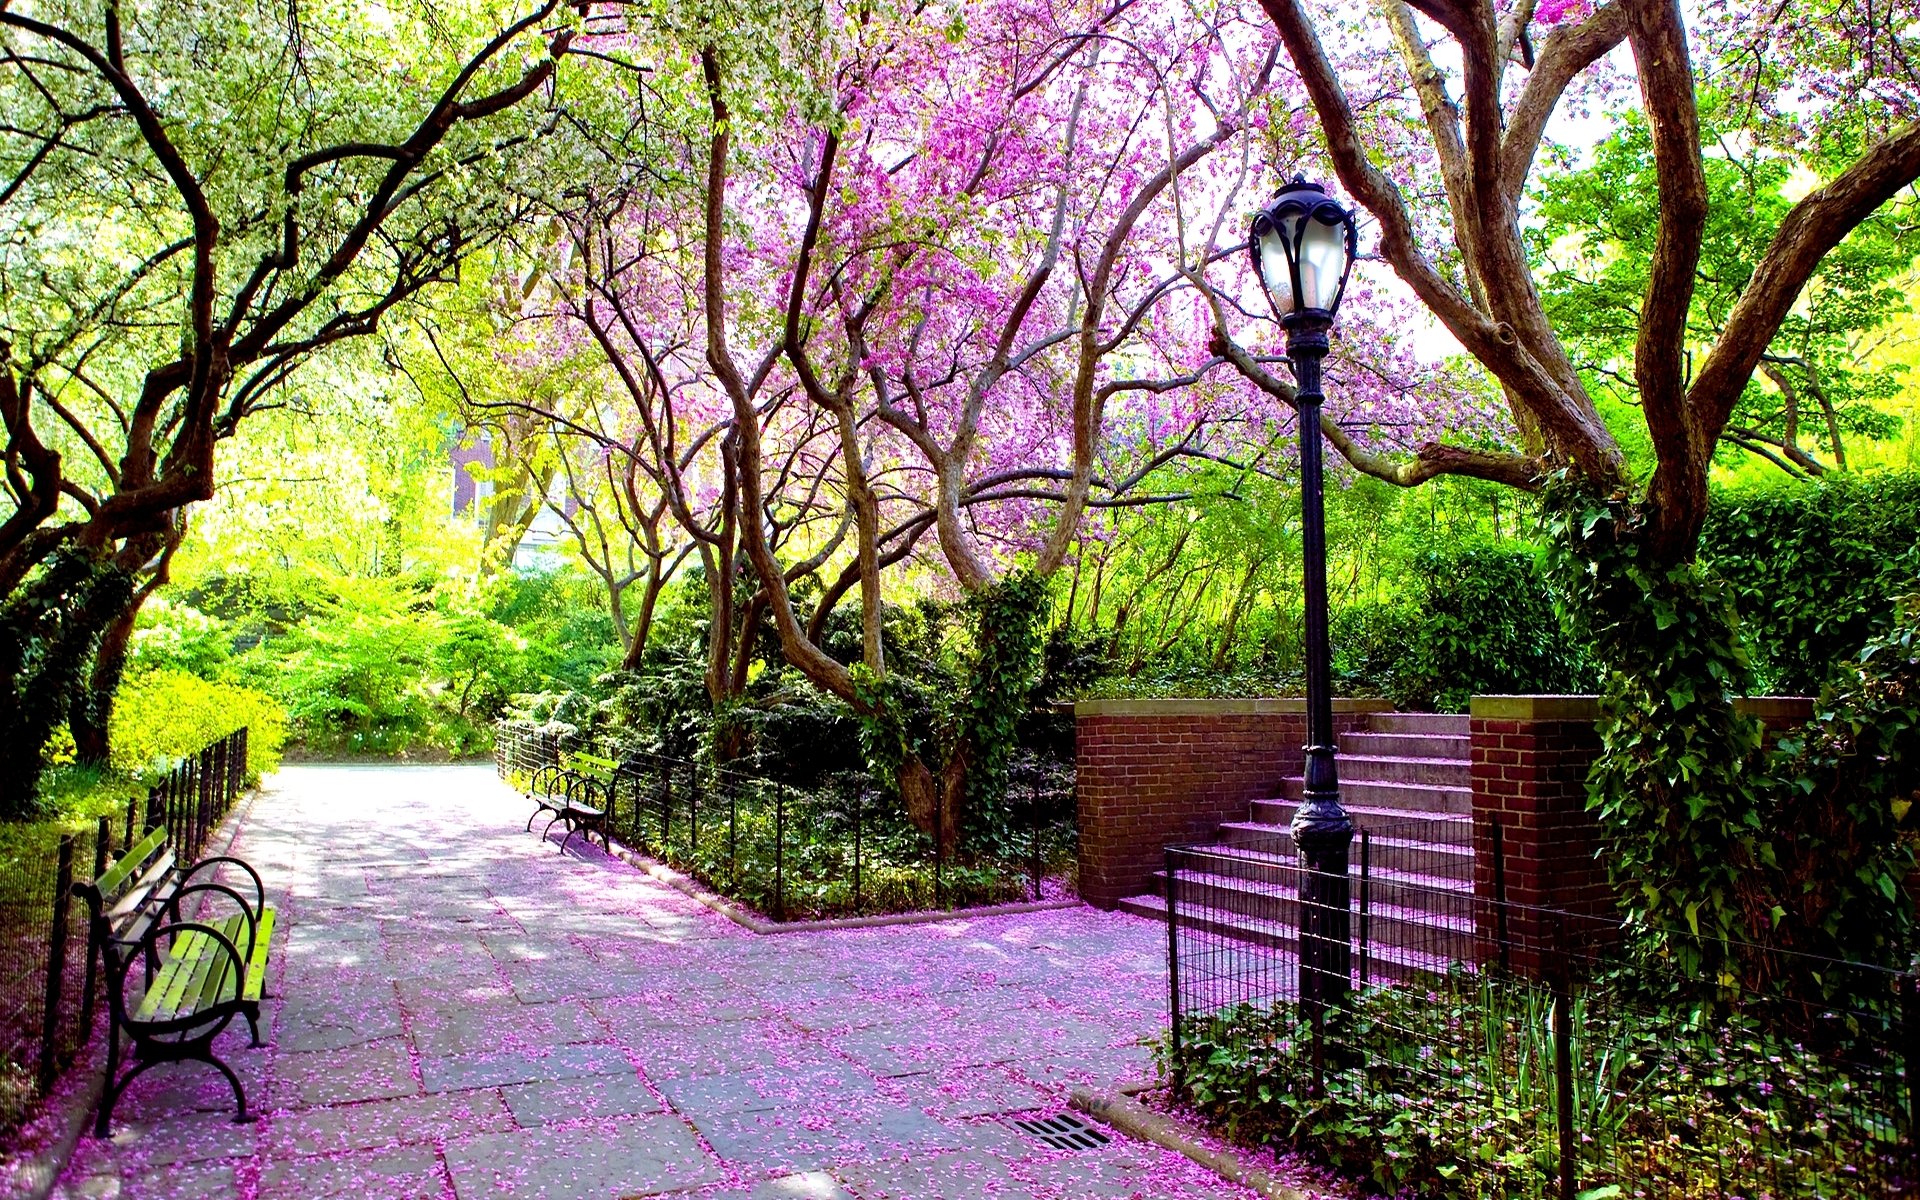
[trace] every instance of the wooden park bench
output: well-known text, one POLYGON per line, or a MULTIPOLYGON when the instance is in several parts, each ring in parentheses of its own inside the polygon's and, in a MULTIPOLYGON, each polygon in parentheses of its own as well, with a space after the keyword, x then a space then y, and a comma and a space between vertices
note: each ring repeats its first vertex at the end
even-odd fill
POLYGON ((582 832, 589 841, 598 833, 604 849, 608 849, 608 822, 613 806, 618 764, 605 757, 574 751, 564 753, 557 763, 540 768, 532 776, 527 794, 536 807, 527 824, 527 830, 544 813, 552 813, 542 831, 543 840, 555 822, 565 824, 567 831, 560 848, 563 852, 575 832, 582 832))
POLYGON ((186 867, 178 862, 164 826, 155 826, 91 882, 75 883, 72 889, 90 908, 90 952, 102 955, 110 1017, 106 1087, 98 1111, 95 1134, 105 1138, 114 1106, 134 1077, 161 1063, 194 1060, 208 1062, 226 1076, 236 1096, 238 1124, 248 1121, 245 1092, 235 1072, 213 1052, 213 1042, 236 1017, 244 1017, 252 1031, 252 1046, 260 1047, 259 1012, 276 910, 265 905, 261 877, 248 863, 230 856, 212 856, 186 867), (252 897, 210 875, 223 864, 240 868, 251 882, 252 897), (131 1043, 132 1068, 119 1078, 122 1037, 131 1043), (193 910, 236 908, 218 917, 193 910))

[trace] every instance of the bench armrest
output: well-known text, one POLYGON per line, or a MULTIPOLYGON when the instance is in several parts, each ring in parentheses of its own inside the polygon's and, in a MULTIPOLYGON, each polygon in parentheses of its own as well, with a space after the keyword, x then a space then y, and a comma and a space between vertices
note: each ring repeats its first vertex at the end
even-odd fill
POLYGON ((201 859, 183 873, 180 880, 184 884, 191 883, 195 875, 207 867, 227 864, 236 865, 244 871, 251 881, 255 899, 249 910, 256 918, 264 906, 264 889, 262 880, 258 872, 247 862, 237 857, 221 855, 201 859))
POLYGON ((235 901, 246 920, 247 930, 246 946, 248 954, 252 953, 257 935, 259 914, 249 907, 244 897, 232 888, 216 882, 201 882, 188 884, 176 890, 166 903, 166 909, 177 925, 182 919, 181 901, 193 893, 207 893, 224 894, 235 901))

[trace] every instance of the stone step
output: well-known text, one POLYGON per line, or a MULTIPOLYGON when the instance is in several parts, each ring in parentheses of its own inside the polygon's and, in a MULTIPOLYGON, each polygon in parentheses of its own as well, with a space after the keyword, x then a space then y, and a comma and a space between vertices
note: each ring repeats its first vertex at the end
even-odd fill
MULTIPOLYGON (((1340 781, 1340 792, 1343 805, 1352 809, 1397 809, 1417 813, 1441 813, 1470 815, 1472 811, 1472 792, 1469 786, 1440 786, 1431 784, 1356 780, 1342 777, 1340 781)), ((1281 801, 1294 802, 1304 797, 1304 779, 1295 775, 1282 780, 1280 796, 1271 801, 1255 801, 1256 805, 1281 801)), ((1256 814, 1255 819, 1271 819, 1256 814)))
MULTIPOLYGON (((1412 876, 1424 883, 1472 885, 1475 859, 1473 846, 1449 839, 1430 841, 1419 838, 1414 831, 1395 826, 1392 836, 1369 836, 1369 862, 1378 872, 1412 876)), ((1218 838, 1222 846, 1251 849, 1292 864, 1294 855, 1285 830, 1259 822, 1226 822, 1219 827, 1218 838), (1284 838, 1287 849, 1277 851, 1272 848, 1284 838)), ((1361 867, 1361 846, 1357 838, 1350 851, 1351 870, 1357 883, 1361 867)))
MULTIPOLYGON (((1466 813, 1426 811, 1344 804, 1357 829, 1369 829, 1405 837, 1465 847, 1471 844, 1471 815, 1466 813)), ((1252 802, 1249 822, 1270 828, 1277 832, 1285 831, 1301 801, 1296 800, 1263 800, 1252 802)))
POLYGON ((1375 713, 1369 715, 1369 726, 1372 730, 1383 733, 1436 734, 1467 736, 1470 731, 1470 717, 1465 714, 1396 713, 1375 713))
POLYGON ((1413 783, 1464 788, 1471 788, 1470 763, 1467 759, 1401 756, 1352 755, 1340 754, 1336 758, 1338 773, 1343 781, 1413 783))
MULTIPOLYGON (((1478 940, 1469 891, 1456 907, 1436 911, 1430 906, 1445 893, 1429 888, 1413 886, 1389 887, 1376 882, 1367 900, 1365 937, 1370 946, 1385 946, 1414 951, 1440 962, 1474 962, 1478 940)), ((1297 930, 1301 908, 1294 870, 1274 874, 1270 879, 1246 878, 1243 874, 1182 869, 1180 876, 1179 904, 1183 920, 1189 913, 1246 918, 1250 923, 1297 930)), ((1360 889, 1353 888, 1350 901, 1355 941, 1362 939, 1360 889)), ((1154 894, 1164 897, 1165 872, 1157 872, 1153 880, 1154 894)))
POLYGON ((1457 760, 1470 763, 1469 735, 1463 734, 1419 733, 1357 731, 1339 734, 1337 751, 1343 755, 1370 757, 1400 757, 1457 760))

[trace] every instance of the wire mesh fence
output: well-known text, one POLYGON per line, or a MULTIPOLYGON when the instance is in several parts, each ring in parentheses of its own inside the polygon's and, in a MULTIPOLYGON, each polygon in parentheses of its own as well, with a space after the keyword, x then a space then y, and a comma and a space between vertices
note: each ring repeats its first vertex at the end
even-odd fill
POLYGON ((1919 1195, 1920 987, 1914 976, 1866 965, 1775 956, 1778 978, 1819 979, 1817 996, 1708 978, 1627 952, 1620 922, 1600 915, 1526 907, 1475 892, 1471 844, 1425 827, 1374 827, 1356 839, 1346 878, 1351 891, 1345 1003, 1320 1005, 1311 979, 1302 1003, 1301 933, 1306 872, 1288 835, 1168 850, 1165 874, 1171 1014, 1167 1053, 1178 1084, 1211 1116, 1234 1123, 1242 1136, 1301 1145, 1373 1175, 1387 1191, 1413 1186, 1428 1197, 1885 1197, 1919 1195))
MULTIPOLYGON (((705 763, 503 724, 496 729, 495 764, 501 778, 527 789, 542 769, 559 765, 569 752, 591 750, 617 763, 608 816, 612 836, 695 877, 708 887, 778 920, 813 919, 1027 901, 1064 894, 1067 885, 1059 876, 1074 858, 1073 773, 1041 763, 1017 761, 1010 773, 1006 828, 983 849, 977 842, 962 852, 951 837, 935 837, 914 825, 896 795, 861 772, 837 773, 812 789, 705 763)), ((950 830, 948 814, 936 811, 930 825, 950 830)))
POLYGON ((123 811, 100 815, 91 822, 40 822, 10 827, 0 859, 0 1127, 16 1122, 90 1040, 97 1003, 97 964, 88 953, 83 907, 70 894, 73 882, 95 878, 117 853, 156 824, 166 825, 182 862, 197 859, 245 785, 247 732, 244 728, 179 761, 156 780, 144 796, 129 798, 123 811))

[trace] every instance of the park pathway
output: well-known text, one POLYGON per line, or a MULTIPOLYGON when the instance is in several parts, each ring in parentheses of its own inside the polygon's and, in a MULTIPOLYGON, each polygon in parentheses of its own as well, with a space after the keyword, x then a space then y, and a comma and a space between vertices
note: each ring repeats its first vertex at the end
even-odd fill
POLYGON ((1007 1124, 1008 1112, 1057 1112, 1071 1082, 1110 1084, 1148 1069, 1141 1038, 1158 1030, 1165 992, 1162 931, 1149 921, 1085 909, 875 929, 758 937, 598 850, 561 852, 523 831, 525 806, 484 767, 305 767, 284 769, 253 804, 236 845, 261 871, 282 915, 268 1049, 249 1050, 236 1030, 222 1036, 262 1119, 235 1126, 224 1081, 193 1063, 151 1071, 122 1102, 111 1141, 84 1139, 56 1194, 61 1197, 436 1200, 682 1196, 695 1200, 970 1200, 991 1196, 1062 1200, 1247 1197, 1173 1153, 1119 1139, 1097 1151, 1059 1152, 1007 1124))

